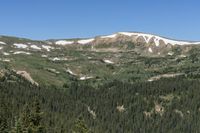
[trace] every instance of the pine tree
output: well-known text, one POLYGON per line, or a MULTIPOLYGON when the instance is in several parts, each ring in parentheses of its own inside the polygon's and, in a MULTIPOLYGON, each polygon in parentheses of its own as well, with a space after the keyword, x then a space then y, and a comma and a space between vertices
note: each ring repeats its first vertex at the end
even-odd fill
POLYGON ((0 132, 3 133, 8 133, 8 123, 7 119, 8 115, 8 108, 7 107, 3 102, 0 106, 0 132))
POLYGON ((21 120, 20 118, 21 121, 23 133, 24 131, 25 133, 28 132, 30 124, 30 113, 31 113, 28 105, 25 105, 25 106, 21 115, 21 120))
POLYGON ((73 129, 72 133, 90 133, 90 131, 86 124, 85 123, 85 122, 82 117, 81 117, 77 119, 75 123, 75 125, 73 129))
POLYGON ((42 124, 42 118, 43 112, 41 112, 41 110, 40 105, 38 100, 37 99, 34 103, 33 108, 33 110, 30 115, 30 122, 29 129, 27 129, 34 133, 43 133, 47 132, 45 130, 45 128, 42 124))
POLYGON ((15 126, 12 128, 11 133, 24 133, 22 127, 22 125, 20 119, 15 118, 15 126))
POLYGON ((0 133, 8 133, 8 125, 7 121, 5 117, 1 117, 0 120, 0 133))

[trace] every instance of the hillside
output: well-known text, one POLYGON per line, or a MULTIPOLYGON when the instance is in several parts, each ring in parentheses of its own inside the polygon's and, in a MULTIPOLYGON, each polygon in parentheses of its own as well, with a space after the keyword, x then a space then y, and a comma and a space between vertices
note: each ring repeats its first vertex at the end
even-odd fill
POLYGON ((120 32, 115 34, 107 36, 99 36, 94 38, 80 39, 68 39, 39 41, 21 38, 2 36, 0 38, 0 128, 0 132, 5 133, 28 132, 43 133, 91 133, 146 133, 159 133, 164 132, 180 133, 199 132, 200 117, 200 92, 199 87, 200 79, 200 47, 199 42, 183 41, 179 41, 149 34, 128 32, 120 32))
POLYGON ((96 133, 108 132, 111 133, 119 133, 123 132, 127 133, 140 132, 156 133, 165 132, 181 133, 196 132, 200 131, 199 126, 200 120, 199 116, 200 111, 199 96, 199 80, 189 80, 184 76, 177 78, 165 79, 161 79, 158 81, 150 82, 132 83, 117 81, 118 80, 105 82, 101 85, 95 88, 87 83, 80 83, 76 81, 72 82, 68 87, 68 89, 60 89, 53 87, 43 88, 32 85, 23 78, 17 75, 13 72, 6 72, 5 77, 7 78, 1 78, 0 85, 0 108, 0 132, 5 133, 11 130, 21 129, 25 130, 40 129, 48 133, 67 133, 76 130, 82 131, 82 126, 86 126, 89 131, 96 133), (27 120, 32 117, 39 121, 39 125, 32 126, 27 120), (40 105, 38 114, 35 115, 34 109, 35 107, 34 103, 36 99, 40 105), (76 123, 77 120, 83 120, 80 125, 76 123), (17 121, 19 125, 16 124, 17 121))
POLYGON ((89 39, 76 39, 56 40, 36 41, 27 39, 12 37, 1 36, 0 41, 0 52, 1 56, 0 61, 0 65, 1 69, 7 68, 16 71, 16 73, 22 71, 26 72, 31 78, 35 82, 42 85, 48 85, 63 86, 64 84, 68 84, 75 79, 81 81, 92 81, 94 86, 100 84, 103 82, 109 80, 119 80, 132 82, 139 81, 148 81, 151 77, 167 74, 176 74, 181 73, 187 76, 192 75, 198 75, 199 60, 198 51, 200 47, 199 42, 179 41, 169 39, 162 37, 149 34, 125 32, 120 32, 115 34, 107 36, 100 36, 89 39))

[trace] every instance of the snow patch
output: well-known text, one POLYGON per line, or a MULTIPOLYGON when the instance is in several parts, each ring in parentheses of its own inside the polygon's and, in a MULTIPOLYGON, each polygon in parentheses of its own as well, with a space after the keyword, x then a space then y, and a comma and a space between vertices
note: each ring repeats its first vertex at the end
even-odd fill
POLYGON ((155 38, 154 41, 155 45, 158 47, 160 42, 161 41, 157 38, 155 38))
POLYGON ((14 43, 13 45, 18 48, 20 48, 24 49, 28 47, 26 44, 22 44, 14 43))
POLYGON ((55 49, 53 47, 45 45, 42 45, 42 48, 47 49, 45 50, 50 51, 51 49, 55 49))
POLYGON ((115 63, 109 60, 105 59, 104 61, 103 59, 104 63, 110 64, 114 64, 115 63))
POLYGON ((54 43, 57 45, 63 45, 61 46, 69 45, 74 43, 74 41, 69 41, 61 40, 54 43))
POLYGON ((0 61, 6 62, 10 62, 10 59, 4 59, 0 58, 0 61))
POLYGON ((30 55, 31 53, 23 51, 17 51, 12 54, 16 55, 19 54, 23 54, 30 55))
POLYGON ((177 45, 187 45, 196 44, 200 44, 200 42, 194 42, 180 41, 169 39, 162 37, 150 34, 140 33, 123 32, 122 32, 117 33, 119 34, 123 34, 121 35, 130 36, 128 37, 132 36, 136 36, 138 39, 138 37, 142 37, 144 38, 146 43, 150 43, 149 42, 153 37, 153 40, 156 46, 159 46, 160 44, 160 40, 164 41, 165 44, 168 45, 166 44, 177 45))
POLYGON ((178 57, 182 58, 186 58, 188 56, 184 55, 181 55, 178 57))
POLYGON ((74 76, 78 75, 74 73, 70 70, 70 69, 67 69, 66 72, 74 76))
POLYGON ((126 36, 132 36, 137 34, 134 33, 124 32, 120 32, 118 33, 126 36))
POLYGON ((152 48, 150 48, 147 50, 151 53, 153 53, 153 52, 152 48))
POLYGON ((65 61, 69 59, 65 57, 60 58, 58 57, 57 57, 53 57, 55 58, 50 58, 50 60, 55 61, 65 61))
POLYGON ((103 39, 108 38, 114 38, 118 35, 116 34, 112 34, 114 35, 103 36, 99 37, 103 39))
POLYGON ((55 61, 60 61, 60 58, 56 57, 52 58, 50 58, 50 60, 55 61))
POLYGON ((35 45, 31 45, 30 47, 37 50, 41 50, 41 48, 35 45))
POLYGON ((10 62, 10 59, 4 59, 1 61, 6 62, 10 62))
POLYGON ((5 52, 2 54, 6 56, 11 55, 9 53, 5 52))
POLYGON ((45 41, 48 45, 52 45, 53 43, 49 41, 45 41))
POLYGON ((77 42, 80 44, 87 44, 95 40, 94 38, 90 39, 80 40, 77 42))
POLYGON ((50 72, 57 74, 60 74, 60 72, 55 69, 51 68, 46 69, 50 72))
POLYGON ((0 44, 5 45, 6 45, 6 43, 1 41, 0 40, 0 44))
POLYGON ((41 57, 45 58, 49 56, 46 55, 41 55, 41 57))
POLYGON ((168 52, 168 55, 172 56, 174 53, 172 52, 168 52))
POLYGON ((94 78, 91 76, 86 77, 88 76, 86 76, 82 76, 84 77, 80 77, 80 80, 86 80, 94 78))

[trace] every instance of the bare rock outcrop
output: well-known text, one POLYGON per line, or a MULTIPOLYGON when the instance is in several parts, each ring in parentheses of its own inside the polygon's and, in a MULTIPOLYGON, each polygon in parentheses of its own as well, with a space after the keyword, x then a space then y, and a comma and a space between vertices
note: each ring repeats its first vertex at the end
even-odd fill
POLYGON ((24 71, 17 71, 16 74, 20 75, 30 82, 31 83, 37 86, 40 85, 38 83, 34 81, 28 72, 24 71))

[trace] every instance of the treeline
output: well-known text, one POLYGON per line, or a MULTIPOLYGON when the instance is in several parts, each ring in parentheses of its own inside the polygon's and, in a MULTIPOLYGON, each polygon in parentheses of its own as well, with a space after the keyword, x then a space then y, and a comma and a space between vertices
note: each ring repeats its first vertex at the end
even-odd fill
POLYGON ((38 87, 33 85, 16 75, 11 74, 6 77, 1 79, 0 84, 0 132, 4 133, 11 132, 21 132, 25 130, 25 132, 46 133, 77 133, 81 132, 108 133, 132 133, 136 132, 141 133, 153 133, 168 132, 177 133, 200 132, 200 93, 199 80, 191 80, 184 78, 163 79, 153 82, 140 82, 132 84, 116 81, 109 81, 95 88, 91 87, 90 83, 74 81, 64 89, 63 88, 47 87, 38 87))

